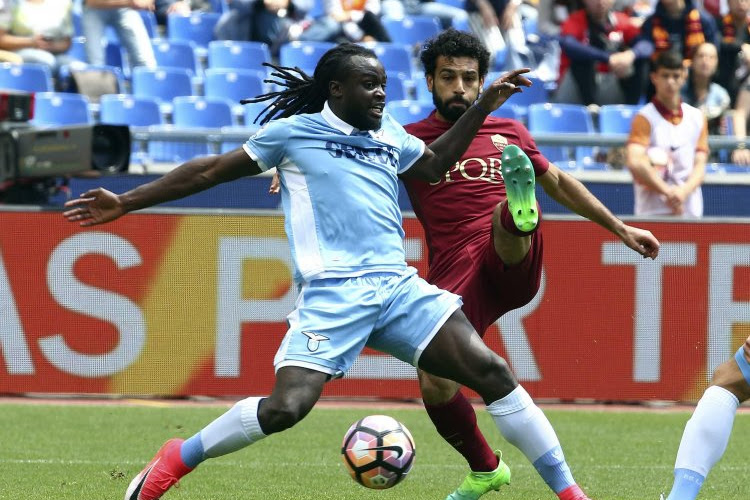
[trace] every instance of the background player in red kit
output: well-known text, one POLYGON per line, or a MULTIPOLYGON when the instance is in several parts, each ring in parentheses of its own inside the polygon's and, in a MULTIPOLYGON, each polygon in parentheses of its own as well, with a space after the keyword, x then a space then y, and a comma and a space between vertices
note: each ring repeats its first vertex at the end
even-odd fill
MULTIPOLYGON (((542 265, 543 238, 538 226, 538 208, 534 194, 535 180, 554 199, 571 210, 597 223, 616 235, 629 247, 646 256, 656 257, 656 252, 644 253, 643 248, 658 249, 659 243, 650 232, 626 225, 618 219, 579 182, 550 163, 538 150, 527 129, 515 120, 488 117, 460 161, 439 182, 431 184, 404 179, 415 212, 424 228, 429 251, 429 282, 464 297, 463 311, 480 335, 503 314, 528 303, 539 290, 542 265), (506 182, 511 188, 506 195, 506 182)), ((407 131, 429 144, 445 132, 477 99, 488 70, 489 54, 474 35, 449 29, 426 43, 420 56, 436 109, 427 119, 405 126, 407 131)), ((477 426, 473 408, 454 382, 419 372, 424 404, 439 433, 465 457, 471 469, 465 480, 446 500, 476 499, 488 491, 500 489, 504 464, 488 445, 477 426)), ((551 424, 521 386, 506 396, 509 410, 498 425, 505 439, 522 451, 551 489, 563 500, 580 500, 588 498, 573 478, 551 424)))

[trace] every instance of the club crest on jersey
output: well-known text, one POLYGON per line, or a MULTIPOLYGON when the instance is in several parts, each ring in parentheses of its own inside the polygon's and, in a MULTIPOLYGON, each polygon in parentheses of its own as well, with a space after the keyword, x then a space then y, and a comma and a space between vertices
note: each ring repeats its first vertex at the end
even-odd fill
POLYGON ((494 134, 491 138, 493 144, 500 153, 502 154, 502 153, 504 149, 508 144, 508 139, 503 136, 499 134, 494 134))
POLYGON ((310 352, 316 352, 319 348, 320 342, 329 340, 329 338, 325 336, 317 334, 317 333, 309 331, 302 331, 301 333, 310 339, 308 340, 307 347, 310 352))

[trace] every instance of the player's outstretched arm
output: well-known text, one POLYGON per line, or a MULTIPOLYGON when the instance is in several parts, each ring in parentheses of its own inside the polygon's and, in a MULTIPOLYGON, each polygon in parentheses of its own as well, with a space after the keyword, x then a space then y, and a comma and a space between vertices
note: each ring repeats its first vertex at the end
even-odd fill
POLYGON ((68 201, 65 205, 68 209, 63 214, 70 222, 77 222, 82 226, 91 226, 112 221, 129 212, 188 196, 222 183, 237 179, 244 176, 255 175, 262 171, 242 148, 220 155, 196 158, 181 165, 160 178, 119 195, 110 192, 101 188, 90 190, 75 199, 68 201))
POLYGON ((619 219, 580 182, 551 163, 548 171, 536 179, 538 180, 547 194, 558 202, 572 211, 600 225, 619 237, 625 245, 637 252, 645 258, 657 258, 660 244, 650 231, 630 226, 619 219))
POLYGON ((531 70, 523 68, 510 71, 490 84, 481 95, 475 104, 471 106, 455 123, 451 128, 429 146, 421 158, 409 169, 402 175, 431 182, 438 180, 461 156, 467 149, 489 113, 497 109, 509 98, 516 93, 522 92, 522 86, 529 86, 533 83, 523 75, 531 70))

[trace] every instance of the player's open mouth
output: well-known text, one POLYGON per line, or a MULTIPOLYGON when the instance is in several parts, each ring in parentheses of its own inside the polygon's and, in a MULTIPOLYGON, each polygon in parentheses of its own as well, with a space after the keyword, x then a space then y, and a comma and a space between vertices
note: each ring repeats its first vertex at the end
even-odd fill
POLYGON ((382 117, 384 106, 384 104, 379 104, 370 108, 371 113, 376 116, 381 117, 382 117))

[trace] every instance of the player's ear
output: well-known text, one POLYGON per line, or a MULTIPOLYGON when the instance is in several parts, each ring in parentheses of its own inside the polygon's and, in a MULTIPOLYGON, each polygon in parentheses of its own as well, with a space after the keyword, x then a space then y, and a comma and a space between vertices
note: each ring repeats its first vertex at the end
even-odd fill
POLYGON ((434 76, 430 74, 425 75, 427 87, 430 93, 434 92, 433 91, 434 80, 434 76))
POLYGON ((343 95, 343 85, 339 82, 332 79, 329 83, 329 96, 339 98, 343 95))

